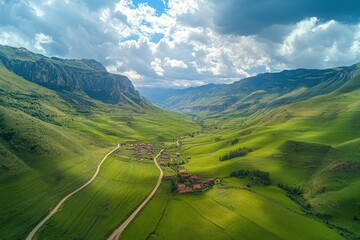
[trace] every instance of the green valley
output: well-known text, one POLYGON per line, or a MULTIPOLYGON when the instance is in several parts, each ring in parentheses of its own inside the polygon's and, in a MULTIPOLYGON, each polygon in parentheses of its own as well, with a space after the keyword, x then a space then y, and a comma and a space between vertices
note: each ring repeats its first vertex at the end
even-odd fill
MULTIPOLYGON (((47 213, 65 195, 81 185, 94 173, 97 165, 106 153, 115 147, 118 143, 127 143, 143 141, 154 142, 170 140, 189 131, 201 129, 191 119, 180 114, 163 111, 144 102, 136 103, 129 98, 116 104, 109 104, 92 98, 80 91, 71 91, 67 90, 55 91, 30 82, 0 66, 1 76, 0 116, 1 178, 0 186, 1 198, 0 218, 1 222, 0 232, 3 239, 24 239, 29 232, 47 213)), ((156 168, 151 164, 122 163, 120 159, 113 159, 104 165, 103 180, 99 179, 94 183, 95 190, 110 179, 115 178, 110 189, 117 185, 122 186, 122 181, 135 181, 127 187, 133 190, 132 186, 139 186, 139 192, 130 193, 132 206, 115 199, 115 208, 119 209, 123 206, 130 211, 146 194, 146 185, 144 191, 141 185, 141 179, 147 183, 149 189, 153 188, 146 178, 142 178, 144 171, 149 175, 149 179, 155 177, 156 168), (110 171, 117 169, 130 174, 122 180, 117 180, 116 176, 122 172, 110 171), (110 168, 107 172, 106 165, 110 168), (111 168, 115 164, 116 168, 111 168), (133 172, 128 171, 133 168, 133 172)), ((113 227, 122 220, 121 215, 128 212, 115 212, 107 219, 114 220, 113 227)), ((79 200, 87 198, 86 194, 90 194, 94 189, 89 189, 90 193, 83 192, 79 200)), ((12 49, 14 55, 24 50, 12 49)), ((111 230, 106 224, 104 234, 111 230)), ((126 188, 118 193, 127 200, 121 193, 128 190, 126 188)), ((128 157, 126 151, 120 156, 128 157)), ((95 210, 90 207, 89 214, 95 210)), ((98 203, 102 205, 109 203, 98 203)))
MULTIPOLYGON (((263 239, 356 239, 360 236, 358 219, 360 198, 359 145, 359 77, 356 76, 334 92, 275 108, 268 108, 250 116, 236 117, 221 112, 206 115, 203 119, 212 125, 193 136, 182 139, 182 148, 191 159, 185 166, 188 170, 202 177, 214 176, 221 181, 214 189, 205 194, 186 196, 168 196, 166 207, 159 206, 157 221, 147 233, 162 239, 176 238, 181 239, 194 237, 201 239, 263 239), (248 171, 259 170, 269 173, 272 185, 264 186, 254 179, 244 178, 235 178, 230 176, 233 171, 244 169, 248 171), (220 162, 220 157, 242 148, 254 149, 248 154, 220 162)), ((146 234, 135 230, 137 225, 136 220, 124 235, 128 239, 137 238, 146 234)), ((137 221, 141 222, 150 217, 145 213, 137 221)))
POLYGON ((122 233, 121 239, 343 239, 360 239, 360 65, 320 70, 299 69, 257 75, 232 84, 210 85, 182 90, 174 90, 162 96, 163 106, 183 113, 160 109, 144 99, 126 77, 109 73, 101 64, 93 60, 69 60, 34 54, 25 49, 0 46, 0 239, 25 239, 31 231, 56 205, 61 199, 88 181, 105 155, 120 144, 119 148, 105 160, 96 179, 86 187, 69 198, 61 207, 35 234, 33 239, 105 239, 131 215, 153 189, 160 174, 154 163, 154 157, 163 149, 158 161, 167 176, 154 196, 122 233), (194 180, 190 177, 215 180, 215 185, 205 186, 202 180, 194 180), (180 184, 195 190, 187 193, 180 193, 180 184), (200 186, 201 191, 196 191, 194 182, 200 186), (185 175, 179 170, 188 170, 185 175))

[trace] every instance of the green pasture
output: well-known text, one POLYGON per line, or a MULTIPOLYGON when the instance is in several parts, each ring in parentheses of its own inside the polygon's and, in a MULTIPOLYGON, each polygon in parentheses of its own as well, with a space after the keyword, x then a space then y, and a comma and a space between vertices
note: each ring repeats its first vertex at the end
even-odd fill
POLYGON ((126 219, 146 197, 151 191, 155 185, 159 174, 158 170, 152 162, 141 162, 134 160, 128 160, 127 155, 121 156, 127 152, 124 152, 120 149, 104 163, 98 176, 94 182, 74 196, 66 202, 60 212, 55 215, 49 221, 39 232, 36 239, 58 239, 65 238, 92 239, 96 240, 103 239, 114 229, 119 226, 122 221, 126 219))
POLYGON ((276 188, 248 190, 240 188, 237 188, 237 184, 228 184, 227 188, 217 187, 204 193, 198 193, 183 195, 169 196, 159 192, 154 199, 128 227, 122 236, 122 239, 240 239, 344 239, 334 231, 330 229, 325 225, 313 219, 304 216, 294 203, 290 201, 276 188))
POLYGON ((360 138, 359 125, 360 115, 358 99, 360 92, 356 90, 339 95, 334 93, 290 105, 286 105, 272 111, 266 111, 261 115, 254 116, 241 122, 235 118, 227 121, 219 120, 217 129, 204 131, 194 136, 182 140, 182 149, 192 158, 185 166, 190 172, 206 177, 227 178, 230 172, 237 169, 258 170, 269 172, 274 185, 281 183, 296 187, 301 187, 305 192, 304 197, 311 206, 313 213, 318 216, 320 222, 328 222, 328 227, 338 227, 339 231, 350 238, 360 235, 359 221, 353 219, 360 214, 358 207, 360 198, 358 188, 360 180, 359 172, 354 172, 353 168, 358 169, 360 138), (219 157, 240 147, 247 147, 255 150, 245 156, 220 162, 219 157), (341 164, 346 166, 338 169, 332 166, 341 164), (231 145, 231 140, 238 139, 237 144, 231 145))

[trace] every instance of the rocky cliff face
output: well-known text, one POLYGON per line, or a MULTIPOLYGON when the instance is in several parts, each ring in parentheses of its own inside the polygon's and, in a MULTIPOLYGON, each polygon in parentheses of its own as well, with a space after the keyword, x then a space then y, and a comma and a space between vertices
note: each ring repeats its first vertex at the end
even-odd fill
POLYGON ((31 58, 17 57, 17 52, 21 53, 28 50, 21 48, 19 49, 10 47, 0 46, 0 61, 6 68, 27 80, 57 91, 80 91, 84 92, 91 97, 107 103, 118 103, 130 99, 140 105, 143 101, 131 82, 126 76, 119 75, 108 73, 102 64, 94 60, 84 59, 86 60, 68 60, 57 58, 48 58, 44 56, 35 54, 28 52, 26 56, 32 56, 31 58))

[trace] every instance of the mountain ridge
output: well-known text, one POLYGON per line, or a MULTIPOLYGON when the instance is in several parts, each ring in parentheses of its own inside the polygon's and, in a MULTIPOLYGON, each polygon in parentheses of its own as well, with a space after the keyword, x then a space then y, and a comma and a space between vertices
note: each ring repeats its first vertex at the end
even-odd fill
POLYGON ((9 70, 29 81, 33 82, 56 91, 80 91, 85 93, 92 98, 108 103, 114 104, 128 101, 128 98, 140 105, 144 103, 142 98, 129 79, 125 76, 108 73, 102 64, 92 59, 85 59, 79 60, 65 59, 54 57, 50 58, 42 55, 33 53, 24 48, 17 48, 6 46, 0 46, 0 63, 9 70))
MULTIPOLYGON (((167 109, 194 114, 215 114, 224 111, 240 111, 242 115, 268 107, 278 106, 301 100, 305 100, 315 96, 326 94, 336 90, 342 86, 348 81, 354 77, 360 74, 360 64, 355 64, 348 67, 341 67, 326 69, 302 69, 286 70, 276 73, 264 73, 251 77, 240 80, 230 84, 212 84, 173 91, 171 95, 159 102, 151 92, 144 94, 148 99, 167 109)), ((152 91, 156 93, 160 91, 152 91)))

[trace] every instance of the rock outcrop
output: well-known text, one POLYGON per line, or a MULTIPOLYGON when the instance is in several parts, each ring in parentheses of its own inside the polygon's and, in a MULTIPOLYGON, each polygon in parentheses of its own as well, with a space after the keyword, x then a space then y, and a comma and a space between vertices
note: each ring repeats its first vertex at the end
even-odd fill
POLYGON ((107 103, 111 103, 115 104, 124 101, 131 100, 140 105, 143 101, 141 97, 134 87, 131 81, 125 76, 108 73, 102 64, 94 60, 89 59, 77 60, 72 60, 57 58, 56 57, 50 58, 37 54, 32 53, 24 48, 15 48, 4 46, 0 46, 0 63, 11 71, 27 80, 57 91, 80 91, 85 93, 92 98, 100 100, 107 103))

